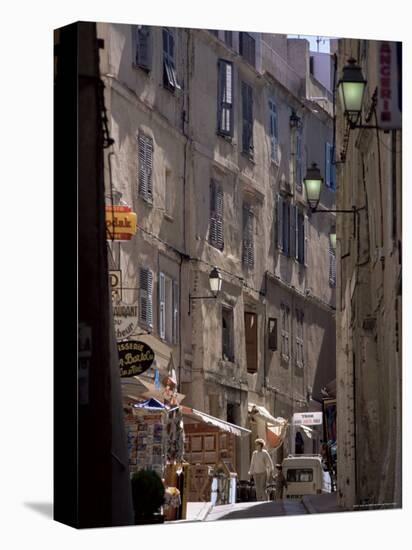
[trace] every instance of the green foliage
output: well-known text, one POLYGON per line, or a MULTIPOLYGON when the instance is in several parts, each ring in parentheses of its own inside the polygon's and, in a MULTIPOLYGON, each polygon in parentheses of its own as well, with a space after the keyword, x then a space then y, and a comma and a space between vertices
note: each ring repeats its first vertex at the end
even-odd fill
POLYGON ((139 470, 138 472, 134 473, 131 480, 132 486, 132 492, 133 504, 136 518, 149 517, 159 510, 164 501, 165 490, 161 479, 157 473, 151 470, 139 470))

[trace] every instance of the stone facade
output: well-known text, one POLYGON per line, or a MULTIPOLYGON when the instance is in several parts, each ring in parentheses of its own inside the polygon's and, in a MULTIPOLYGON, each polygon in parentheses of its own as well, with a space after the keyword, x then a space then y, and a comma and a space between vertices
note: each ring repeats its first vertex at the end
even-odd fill
MULTIPOLYGON (((249 427, 248 403, 263 405, 273 415, 290 419, 294 412, 321 410, 321 387, 335 377, 335 292, 328 233, 335 220, 331 214, 309 214, 302 182, 308 165, 313 162, 332 174, 328 157, 333 138, 330 93, 310 72, 308 44, 305 40, 288 40, 285 35, 163 28, 139 29, 132 25, 99 24, 99 34, 105 41, 101 64, 110 118, 110 134, 116 142, 107 160, 107 194, 111 183, 138 215, 138 232, 131 242, 111 245, 112 267, 123 269, 123 286, 131 289, 127 299, 141 303, 141 267, 151 271, 151 323, 140 321, 138 334, 148 333, 169 346, 177 373, 180 392, 186 395, 185 404, 244 427, 249 427), (141 166, 140 135, 149 143, 151 192, 143 197, 139 173, 141 166), (213 265, 218 267, 224 281, 218 299, 195 299, 210 296, 208 277, 213 265), (165 276, 170 295, 165 301, 161 277, 165 276), (141 43, 148 39, 147 46, 136 55, 141 43), (149 55, 150 66, 142 67, 149 55)), ((237 470, 241 479, 246 479, 250 456, 250 440, 237 440, 237 470)), ((332 185, 321 195, 324 208, 333 208, 335 192, 332 185)), ((306 452, 319 451, 319 433, 307 442, 306 452)))
MULTIPOLYGON (((355 228, 352 215, 337 216, 337 248, 338 270, 337 297, 337 371, 338 493, 341 503, 349 510, 358 507, 400 507, 402 502, 401 489, 401 386, 402 377, 401 358, 402 295, 401 276, 401 158, 402 141, 400 128, 386 132, 372 128, 351 130, 345 162, 338 166, 337 208, 360 208, 355 228)), ((378 41, 341 40, 337 59, 339 75, 350 56, 358 60, 367 81, 364 103, 363 122, 376 127, 373 96, 379 88, 377 69, 378 41)), ((338 151, 344 148, 343 114, 338 111, 338 151)))

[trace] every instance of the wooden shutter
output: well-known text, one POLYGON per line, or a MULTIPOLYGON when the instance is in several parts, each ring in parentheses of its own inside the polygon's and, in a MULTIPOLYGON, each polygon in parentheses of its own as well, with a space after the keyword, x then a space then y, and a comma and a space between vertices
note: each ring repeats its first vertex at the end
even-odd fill
POLYGON ((297 219, 298 209, 295 205, 289 204, 290 210, 290 255, 293 259, 297 257, 297 219))
POLYGON ((278 162, 278 134, 277 113, 276 104, 271 100, 269 100, 270 132, 271 148, 271 159, 276 162, 278 162))
POLYGON ((153 198, 152 178, 153 162, 153 140, 143 134, 139 134, 138 139, 138 166, 139 164, 138 183, 139 195, 147 201, 152 202, 153 198))
POLYGON ((289 204, 287 200, 283 200, 283 253, 289 257, 290 251, 290 213, 289 204))
POLYGON ((257 315, 254 313, 245 312, 244 316, 245 328, 246 357, 247 361, 247 371, 252 373, 257 372, 257 315))
POLYGON ((221 184, 212 179, 210 186, 210 217, 209 238, 209 242, 214 246, 220 250, 223 250, 224 246, 224 227, 223 223, 224 207, 224 203, 223 190, 221 184))
POLYGON ((232 136, 233 134, 233 63, 220 59, 218 62, 218 128, 219 132, 225 135, 232 136))
POLYGON ((253 154, 253 96, 252 89, 249 85, 242 81, 242 117, 243 121, 242 128, 242 151, 249 155, 253 154))
POLYGON ((303 226, 304 234, 304 265, 308 267, 309 253, 309 222, 308 217, 306 214, 304 217, 304 228, 303 226))
POLYGON ((136 64, 142 68, 147 70, 151 70, 151 61, 150 42, 151 38, 150 31, 150 27, 146 26, 138 26, 136 36, 136 64))
POLYGON ((215 196, 216 200, 216 211, 215 209, 216 215, 216 242, 218 250, 223 250, 224 246, 224 229, 223 225, 224 207, 224 203, 223 190, 221 185, 217 183, 215 196))
POLYGON ((283 251, 283 199, 280 194, 277 194, 277 245, 279 250, 283 251))
POLYGON ((301 129, 296 129, 296 139, 295 162, 295 171, 296 183, 295 181, 296 187, 300 190, 302 187, 302 148, 301 144, 302 138, 302 133, 301 129))
POLYGON ((165 290, 165 275, 160 272, 159 275, 159 334, 160 338, 165 339, 166 331, 166 320, 165 315, 166 317, 165 290))
POLYGON ((249 267, 254 267, 254 217, 253 212, 249 204, 244 204, 243 209, 243 264, 249 267))
POLYGON ((331 187, 331 146, 329 143, 325 143, 325 184, 327 187, 331 187))
POLYGON ((173 344, 177 344, 179 340, 179 286, 177 281, 173 281, 172 294, 173 292, 172 299, 173 308, 172 337, 173 344))
POLYGON ((153 277, 152 273, 149 269, 145 268, 140 268, 139 277, 140 281, 139 300, 140 320, 151 328, 153 325, 152 302, 153 281, 153 277))

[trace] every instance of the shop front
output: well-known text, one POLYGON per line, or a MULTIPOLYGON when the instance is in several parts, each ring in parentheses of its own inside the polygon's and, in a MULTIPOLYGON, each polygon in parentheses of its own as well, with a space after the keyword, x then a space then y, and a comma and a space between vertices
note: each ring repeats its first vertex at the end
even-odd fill
POLYGON ((188 496, 189 501, 198 502, 207 502, 212 501, 216 504, 222 504, 236 501, 237 472, 235 468, 236 460, 236 438, 249 439, 251 431, 189 407, 183 406, 179 407, 183 415, 185 435, 185 444, 184 459, 189 463, 190 481, 188 496))

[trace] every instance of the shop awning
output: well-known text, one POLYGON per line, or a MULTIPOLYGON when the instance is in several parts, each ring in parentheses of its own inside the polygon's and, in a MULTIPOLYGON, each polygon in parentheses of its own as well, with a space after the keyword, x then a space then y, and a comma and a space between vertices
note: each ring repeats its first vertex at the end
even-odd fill
MULTIPOLYGON (((161 401, 163 401, 164 397, 164 392, 165 388, 161 385, 158 389, 155 384, 151 382, 142 379, 141 382, 147 389, 143 391, 142 396, 148 398, 152 397, 161 401)), ((185 394, 177 393, 176 396, 177 401, 179 404, 185 398, 185 394)))
POLYGON ((220 419, 195 409, 184 406, 181 406, 180 409, 184 416, 185 416, 199 422, 200 421, 210 425, 212 425, 222 430, 233 434, 239 437, 244 437, 249 435, 251 431, 247 429, 222 420, 220 419))
POLYGON ((305 434, 308 438, 312 438, 312 434, 313 430, 308 426, 302 425, 298 426, 303 430, 305 434))
POLYGON ((283 419, 283 423, 275 426, 267 426, 266 435, 267 443, 270 448, 275 449, 281 446, 284 441, 287 431, 288 424, 287 420, 283 419))
POLYGON ((273 426, 278 426, 283 427, 288 421, 281 417, 273 417, 265 407, 252 403, 248 403, 248 412, 254 416, 259 417, 264 420, 269 424, 273 426))

